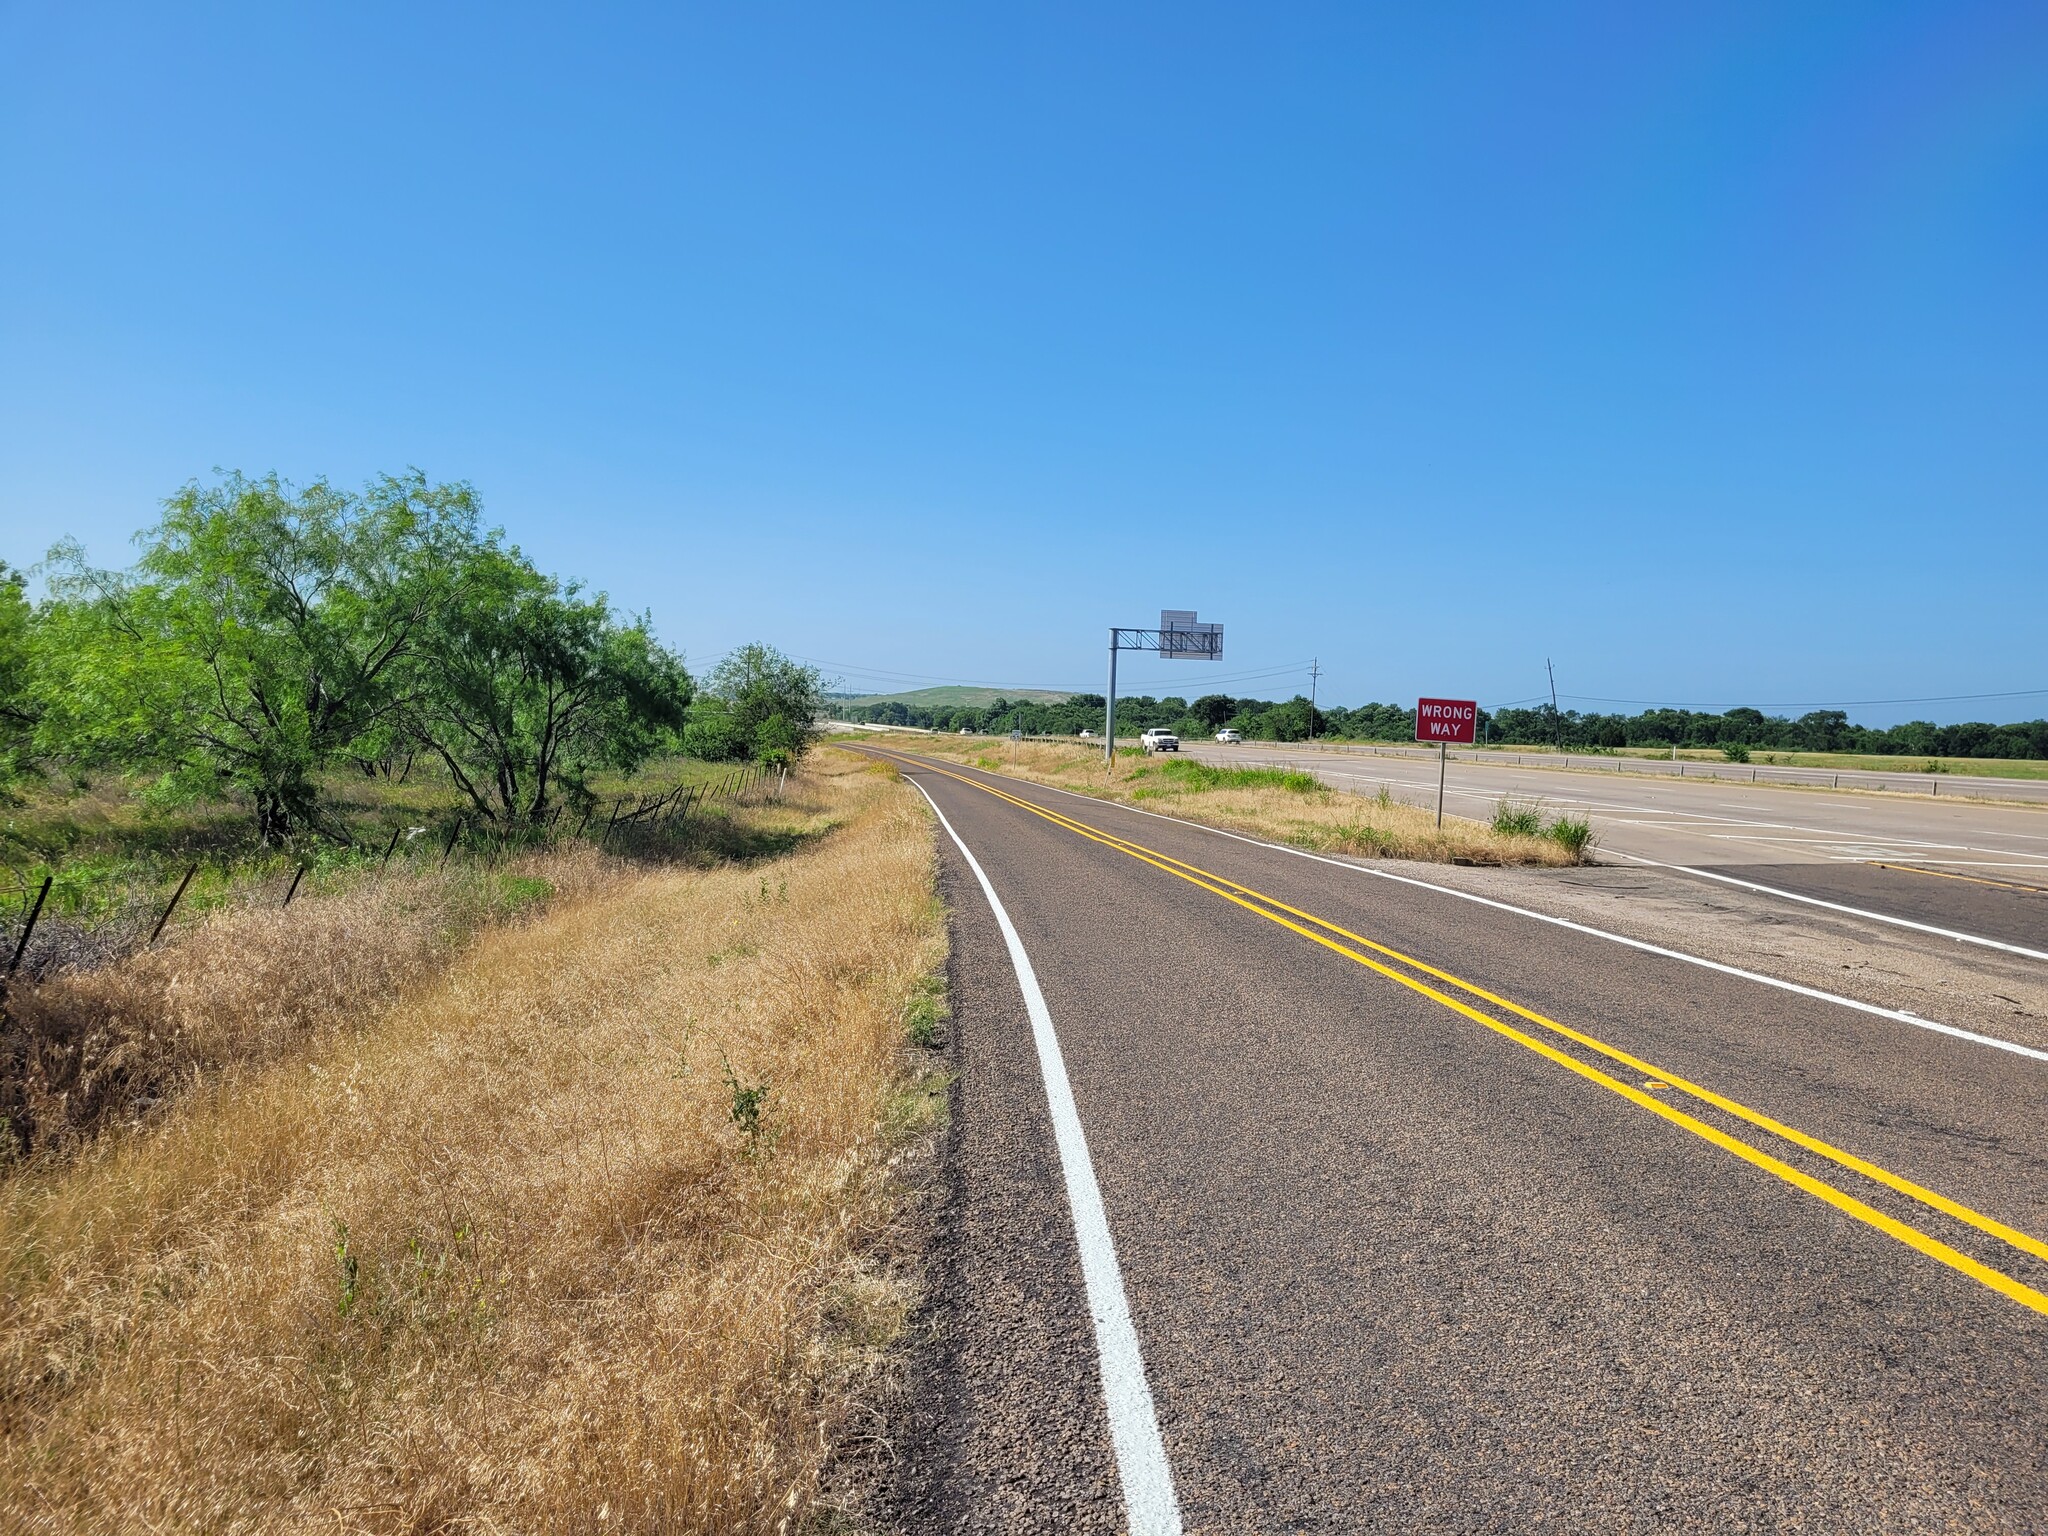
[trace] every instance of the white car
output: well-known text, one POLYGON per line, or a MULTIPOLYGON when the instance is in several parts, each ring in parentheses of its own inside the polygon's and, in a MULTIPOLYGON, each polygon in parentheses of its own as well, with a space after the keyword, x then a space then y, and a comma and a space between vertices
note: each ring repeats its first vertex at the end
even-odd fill
POLYGON ((1091 729, 1083 728, 1077 733, 1081 739, 1093 739, 1094 735, 1091 729))
POLYGON ((1241 744, 1243 738, 1237 730, 1226 728, 1216 733, 1214 741, 1224 744, 1241 744))
POLYGON ((1151 728, 1142 733, 1140 739, 1143 749, 1148 752, 1178 751, 1180 746, 1179 738, 1171 731, 1164 728, 1151 728))

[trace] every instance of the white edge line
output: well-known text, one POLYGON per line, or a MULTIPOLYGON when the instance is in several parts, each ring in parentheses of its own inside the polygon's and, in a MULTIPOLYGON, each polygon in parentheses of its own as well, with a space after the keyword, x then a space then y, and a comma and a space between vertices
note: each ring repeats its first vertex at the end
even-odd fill
POLYGON ((2019 945, 1840 904, 1696 867, 1671 864, 1618 850, 1608 850, 1621 857, 1638 863, 1713 880, 1850 915, 1871 919, 1949 939, 1983 946, 2034 959, 2048 960, 2048 953, 2019 945))
POLYGON ((1002 931, 1030 1018, 1074 1226, 1081 1267, 1097 1343, 1104 1397, 1131 1536, 1178 1536, 1182 1529, 1177 1499, 1107 1219, 1051 1016, 1022 941, 982 866, 922 785, 911 779, 976 876, 1002 931))
POLYGON ((1273 843, 1261 839, 1047 785, 1036 786, 1096 804, 1162 820, 1362 874, 1421 888, 1609 941, 1664 958, 1673 959, 1763 985, 2047 1063, 2048 1052, 1822 990, 1722 963, 1438 884, 1273 843))

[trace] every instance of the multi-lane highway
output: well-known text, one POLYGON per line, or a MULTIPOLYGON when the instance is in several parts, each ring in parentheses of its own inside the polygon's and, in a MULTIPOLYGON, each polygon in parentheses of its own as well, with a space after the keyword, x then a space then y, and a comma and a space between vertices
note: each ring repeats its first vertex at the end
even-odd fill
MULTIPOLYGON (((1953 922, 2048 953, 2048 807, 1872 793, 1578 772, 1533 764, 1453 759, 1445 770, 1447 813, 1485 821, 1503 798, 1538 805, 1552 814, 1582 814, 1593 822, 1606 860, 1712 872, 1717 877, 1934 923, 1953 922)), ((1439 766, 1433 757, 1394 757, 1257 743, 1226 747, 1203 743, 1186 748, 1208 762, 1304 767, 1340 790, 1372 795, 1384 786, 1404 802, 1435 805, 1439 766)))
POLYGON ((1729 887, 1726 923, 1744 931, 1761 902, 1778 948, 1733 956, 1709 904, 1656 941, 1554 913, 1557 876, 1487 870, 1484 893, 1427 867, 1326 859, 890 750, 941 818, 942 883, 954 917, 955 1115, 935 1225, 928 1353, 913 1384, 897 1494, 907 1528, 1006 1531, 2039 1530, 2048 1496, 2048 987, 2027 955, 1729 887), (1956 1023, 1898 993, 1923 962, 2003 1003, 1956 1023))

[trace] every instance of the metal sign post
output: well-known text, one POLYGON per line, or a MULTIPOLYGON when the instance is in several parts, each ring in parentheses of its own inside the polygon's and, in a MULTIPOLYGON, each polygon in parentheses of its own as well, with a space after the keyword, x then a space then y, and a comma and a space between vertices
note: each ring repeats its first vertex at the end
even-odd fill
POLYGON ((1109 631, 1108 670, 1104 746, 1106 771, 1114 773, 1115 721, 1118 652, 1122 650, 1155 651, 1165 659, 1220 661, 1223 651, 1223 625, 1198 621, 1194 610, 1162 610, 1158 630, 1111 627, 1109 631))

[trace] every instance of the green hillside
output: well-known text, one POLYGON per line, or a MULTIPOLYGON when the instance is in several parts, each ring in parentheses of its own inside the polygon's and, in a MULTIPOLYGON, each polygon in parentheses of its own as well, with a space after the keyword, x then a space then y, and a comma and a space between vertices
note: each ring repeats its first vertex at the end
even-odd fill
POLYGON ((1000 700, 1057 703, 1072 696, 1066 693, 1032 689, 1003 689, 967 686, 935 686, 906 692, 876 695, 865 695, 834 701, 839 704, 863 706, 895 702, 911 707, 936 708, 963 707, 983 707, 1000 700))

